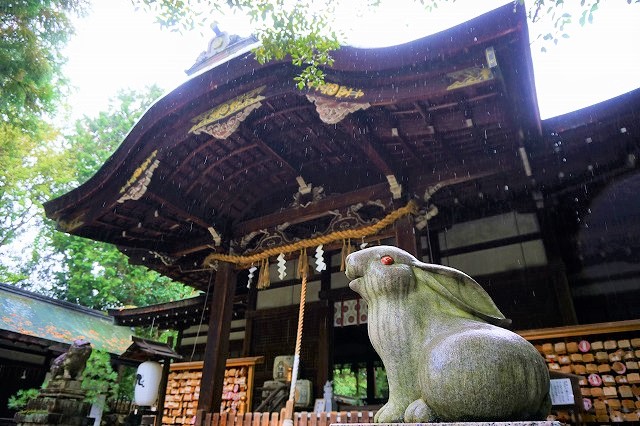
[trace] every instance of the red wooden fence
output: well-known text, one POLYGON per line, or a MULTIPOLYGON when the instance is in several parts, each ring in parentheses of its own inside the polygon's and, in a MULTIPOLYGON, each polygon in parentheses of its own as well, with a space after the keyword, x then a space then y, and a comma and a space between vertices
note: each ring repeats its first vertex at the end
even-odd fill
MULTIPOLYGON (((196 426, 280 426, 284 413, 284 409, 279 413, 247 413, 243 414, 221 413, 209 413, 199 412, 196 421, 196 426)), ((338 412, 323 412, 319 413, 311 412, 304 412, 294 413, 293 418, 293 422, 294 426, 328 426, 333 423, 373 423, 374 412, 368 411, 342 411, 338 412)))

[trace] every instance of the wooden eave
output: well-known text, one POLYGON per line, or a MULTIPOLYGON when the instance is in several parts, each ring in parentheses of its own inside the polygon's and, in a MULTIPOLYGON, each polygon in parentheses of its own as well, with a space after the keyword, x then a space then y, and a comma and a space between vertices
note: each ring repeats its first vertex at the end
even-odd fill
MULTIPOLYGON (((114 324, 131 327, 138 327, 142 326, 151 327, 155 327, 161 329, 185 329, 191 326, 201 324, 207 324, 210 308, 209 304, 211 295, 208 296, 203 293, 198 296, 176 301, 140 307, 111 309, 108 310, 109 315, 114 318, 114 324)), ((244 297, 240 295, 234 298, 234 312, 239 317, 243 317, 246 306, 244 297)))
POLYGON ((154 361, 159 361, 172 359, 175 360, 181 360, 183 357, 172 349, 171 346, 166 343, 151 340, 132 336, 132 343, 120 357, 124 359, 141 362, 153 360, 154 361))
POLYGON ((531 150, 531 165, 544 184, 541 188, 545 195, 554 196, 575 191, 597 191, 606 187, 613 178, 636 173, 637 167, 636 159, 640 158, 640 145, 637 138, 640 133, 640 88, 591 106, 543 121, 543 141, 536 148, 531 150))
POLYGON ((80 236, 116 244, 135 263, 143 264, 168 276, 202 289, 210 281, 212 271, 202 267, 203 258, 213 251, 225 251, 249 234, 292 224, 290 238, 304 238, 326 226, 333 211, 343 215, 354 204, 378 203, 371 208, 378 219, 401 203, 393 195, 390 183, 394 178, 403 190, 402 199, 420 198, 426 189, 439 183, 463 189, 456 197, 477 197, 477 186, 494 187, 494 181, 508 176, 515 192, 529 184, 517 155, 519 145, 534 146, 541 142, 524 9, 507 5, 451 29, 399 46, 376 49, 343 48, 335 54, 334 67, 326 69, 328 86, 321 90, 297 90, 293 78, 299 70, 286 61, 259 65, 249 53, 198 74, 156 102, 137 123, 105 165, 84 185, 44 205, 47 215, 58 222, 61 229, 80 236), (219 118, 210 124, 228 124, 239 111, 244 114, 237 128, 221 139, 192 131, 208 112, 219 118), (319 116, 320 104, 328 101, 361 105, 332 124, 319 116), (300 178, 317 189, 323 188, 323 195, 304 207, 292 201, 301 184, 300 178), (499 66, 487 72, 486 49, 494 49, 499 66), (486 76, 456 83, 464 69, 486 76), (223 114, 246 97, 248 104, 229 115, 223 114))

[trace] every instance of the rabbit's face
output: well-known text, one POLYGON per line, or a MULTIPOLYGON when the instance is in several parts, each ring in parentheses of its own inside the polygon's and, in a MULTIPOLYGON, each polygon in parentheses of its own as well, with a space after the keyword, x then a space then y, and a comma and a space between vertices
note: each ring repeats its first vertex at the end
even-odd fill
POLYGON ((352 253, 347 258, 346 276, 353 281, 349 284, 351 289, 359 293, 365 300, 370 301, 382 295, 391 295, 397 297, 406 296, 415 286, 415 279, 411 265, 417 264, 417 259, 404 251, 393 246, 376 246, 352 253))

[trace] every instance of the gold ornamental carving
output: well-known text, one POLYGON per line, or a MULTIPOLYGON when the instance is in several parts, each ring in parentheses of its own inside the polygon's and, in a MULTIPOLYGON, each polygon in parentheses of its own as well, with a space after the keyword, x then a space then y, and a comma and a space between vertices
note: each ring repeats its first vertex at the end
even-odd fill
POLYGON ((261 86, 222 104, 211 110, 199 115, 190 121, 195 123, 188 132, 195 134, 207 133, 219 139, 225 139, 237 129, 241 122, 245 120, 250 113, 261 106, 261 101, 265 99, 261 94, 267 86, 261 86))
POLYGON ((159 160, 156 158, 158 150, 154 150, 151 154, 133 173, 125 185, 118 192, 123 195, 116 201, 119 203, 123 203, 128 200, 137 200, 141 198, 146 191, 155 170, 159 164, 159 160))
POLYGON ((368 103, 344 102, 329 98, 317 97, 311 95, 307 95, 307 99, 314 104, 321 120, 327 124, 336 124, 346 117, 348 114, 359 110, 363 110, 369 108, 370 104, 368 103))
POLYGON ((350 87, 333 83, 326 83, 319 86, 315 91, 323 95, 334 97, 340 99, 358 99, 363 96, 364 96, 364 92, 360 89, 350 87))
POLYGON ((469 86, 491 80, 495 78, 494 74, 490 68, 476 67, 473 67, 446 74, 446 76, 451 83, 447 86, 446 90, 453 90, 469 86))

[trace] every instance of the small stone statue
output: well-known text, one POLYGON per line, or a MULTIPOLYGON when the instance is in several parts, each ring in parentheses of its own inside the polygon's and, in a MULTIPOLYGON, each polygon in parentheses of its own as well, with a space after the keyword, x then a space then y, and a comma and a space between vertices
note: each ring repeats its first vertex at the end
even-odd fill
POLYGON ((66 353, 64 353, 59 356, 52 362, 50 370, 51 376, 51 381, 57 378, 79 380, 86 366, 86 363, 92 351, 91 343, 88 341, 79 339, 74 341, 66 353))
POLYGON ((370 340, 385 365, 389 383, 389 401, 377 413, 374 420, 381 423, 404 422, 515 421, 544 420, 550 410, 549 375, 544 361, 535 348, 521 336, 502 328, 510 323, 479 284, 462 272, 445 266, 424 263, 402 250, 392 246, 376 246, 348 255, 346 274, 351 281, 350 287, 367 301, 369 316, 368 328, 370 340))
POLYGON ((324 411, 327 412, 331 412, 333 409, 333 391, 332 382, 330 381, 326 381, 326 382, 323 389, 323 397, 325 401, 325 407, 324 411))

